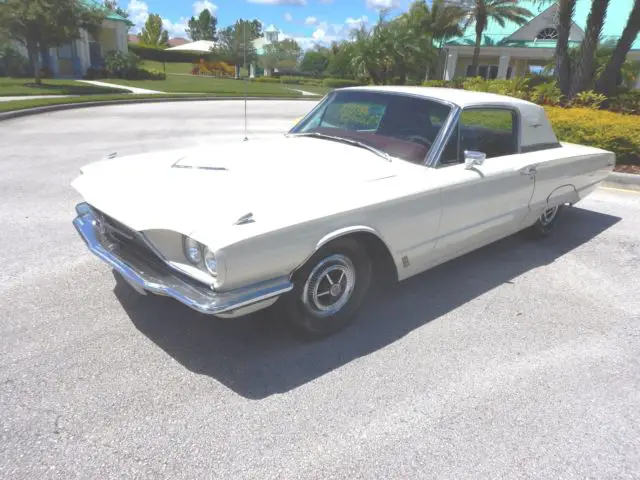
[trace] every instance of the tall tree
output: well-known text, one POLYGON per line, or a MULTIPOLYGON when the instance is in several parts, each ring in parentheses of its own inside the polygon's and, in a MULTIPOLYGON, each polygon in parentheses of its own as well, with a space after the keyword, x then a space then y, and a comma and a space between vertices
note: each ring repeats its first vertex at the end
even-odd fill
POLYGON ((489 21, 493 20, 503 28, 508 21, 520 26, 525 24, 534 14, 527 9, 519 6, 517 0, 475 0, 469 9, 467 18, 463 24, 465 29, 475 24, 475 32, 476 38, 472 64, 472 76, 478 75, 477 74, 481 44, 484 32, 488 25, 489 21))
POLYGON ((276 67, 292 69, 296 67, 301 59, 302 49, 298 43, 293 39, 285 39, 276 43, 279 54, 279 61, 276 67))
POLYGON ((239 20, 232 26, 228 26, 221 31, 219 35, 219 45, 213 49, 230 63, 236 66, 236 76, 239 76, 239 66, 245 63, 249 64, 257 59, 257 54, 252 42, 260 32, 255 27, 253 22, 239 20))
POLYGON ((195 41, 201 40, 216 41, 218 40, 217 29, 217 19, 208 9, 204 9, 197 18, 192 16, 188 23, 188 27, 186 31, 190 38, 195 41))
POLYGON ((579 59, 573 74, 568 97, 571 99, 579 92, 587 89, 593 84, 596 68, 596 54, 609 4, 609 0, 593 0, 590 12, 588 16, 585 34, 580 46, 579 55, 579 59))
MULTIPOLYGON (((460 25, 466 14, 466 10, 462 7, 451 3, 445 0, 432 0, 430 7, 425 0, 415 0, 406 15, 410 24, 419 31, 422 36, 430 37, 437 46, 437 55, 440 56, 444 41, 457 36, 461 36, 463 33, 460 25)), ((425 70, 425 80, 427 80, 431 69, 431 63, 430 61, 425 70)))
POLYGON ((306 51, 302 60, 300 68, 304 72, 309 72, 318 75, 322 74, 328 67, 330 55, 330 50, 323 47, 322 47, 306 51))
POLYGON ((558 22, 557 27, 558 33, 558 37, 555 50, 556 64, 555 76, 561 91, 564 96, 568 96, 571 85, 572 65, 569 53, 569 46, 568 42, 571 28, 573 15, 575 11, 576 4, 576 0, 560 0, 558 3, 558 22))
POLYGON ((141 33, 140 39, 140 43, 146 45, 165 48, 169 46, 168 39, 168 32, 163 27, 163 22, 159 14, 150 14, 141 33))
POLYGON ((627 55, 640 30, 640 0, 635 0, 633 8, 628 18, 627 23, 602 73, 597 80, 595 86, 596 91, 608 95, 614 90, 616 83, 616 78, 624 63, 627 55))
POLYGON ((78 0, 4 0, 0 5, 0 29, 9 38, 19 41, 26 46, 30 62, 34 70, 35 82, 41 84, 41 69, 40 54, 48 48, 65 44, 80 37, 82 28, 92 32, 96 31, 102 23, 105 17, 105 9, 88 7, 85 2, 78 0))

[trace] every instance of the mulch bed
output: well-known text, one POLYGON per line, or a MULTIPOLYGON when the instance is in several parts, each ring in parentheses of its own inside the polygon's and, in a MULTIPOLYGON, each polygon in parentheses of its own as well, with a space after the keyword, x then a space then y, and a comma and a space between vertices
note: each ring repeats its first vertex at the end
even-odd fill
POLYGON ((623 173, 640 174, 640 165, 616 165, 614 169, 614 171, 623 173))

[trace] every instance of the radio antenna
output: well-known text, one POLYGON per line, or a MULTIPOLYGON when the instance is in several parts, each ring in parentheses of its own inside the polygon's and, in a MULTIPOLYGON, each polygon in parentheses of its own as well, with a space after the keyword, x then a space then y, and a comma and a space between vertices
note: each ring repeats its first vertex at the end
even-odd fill
MULTIPOLYGON (((247 130, 247 86, 248 78, 247 80, 248 70, 245 75, 244 84, 244 137, 243 141, 248 141, 247 130)), ((246 70, 247 68, 247 35, 246 31, 247 25, 247 21, 243 19, 244 26, 243 30, 244 38, 244 66, 246 70)))

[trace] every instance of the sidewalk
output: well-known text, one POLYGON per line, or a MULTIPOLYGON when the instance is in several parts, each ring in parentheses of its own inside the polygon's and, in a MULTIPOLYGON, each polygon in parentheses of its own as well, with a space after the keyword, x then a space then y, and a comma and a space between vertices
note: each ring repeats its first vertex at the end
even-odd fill
POLYGON ((27 96, 0 96, 0 102, 18 101, 23 100, 41 99, 58 98, 65 98, 74 97, 78 95, 29 95, 27 96))
POLYGON ((79 82, 101 87, 113 88, 117 88, 129 91, 134 94, 161 94, 165 92, 134 87, 112 83, 108 83, 104 82, 88 80, 76 80, 79 82))

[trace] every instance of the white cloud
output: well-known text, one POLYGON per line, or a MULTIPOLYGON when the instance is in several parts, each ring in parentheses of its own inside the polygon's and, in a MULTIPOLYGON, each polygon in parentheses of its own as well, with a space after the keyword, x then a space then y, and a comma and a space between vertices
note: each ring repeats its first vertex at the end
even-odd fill
POLYGON ((214 4, 208 0, 199 0, 193 3, 193 12, 195 16, 198 16, 203 10, 208 9, 214 16, 218 7, 214 4))
POLYGON ((368 8, 381 10, 384 9, 397 8, 401 5, 399 0, 366 0, 366 4, 368 8))
POLYGON ((128 5, 126 9, 129 14, 129 18, 134 24, 134 32, 139 32, 143 27, 148 18, 149 14, 149 10, 148 5, 144 1, 138 0, 131 0, 128 5))
POLYGON ((310 16, 305 19, 305 24, 308 25, 315 25, 318 23, 318 19, 316 17, 310 16))
POLYGON ((293 15, 292 17, 291 13, 287 12, 284 16, 285 21, 290 22, 294 21, 293 20, 293 15))
POLYGON ((345 20, 345 24, 350 28, 359 28, 362 24, 366 24, 368 21, 368 17, 366 16, 362 16, 360 17, 355 19, 350 17, 345 20))
POLYGON ((181 37, 187 37, 186 30, 188 20, 183 17, 181 17, 179 21, 175 23, 168 19, 162 18, 163 23, 163 27, 168 33, 170 38, 181 37))
POLYGON ((307 5, 307 0, 247 0, 247 2, 252 3, 258 4, 273 5, 286 5, 303 6, 307 5))
POLYGON ((315 30, 312 35, 312 38, 317 41, 320 41, 324 39, 326 35, 326 31, 324 30, 325 29, 319 28, 315 30))

